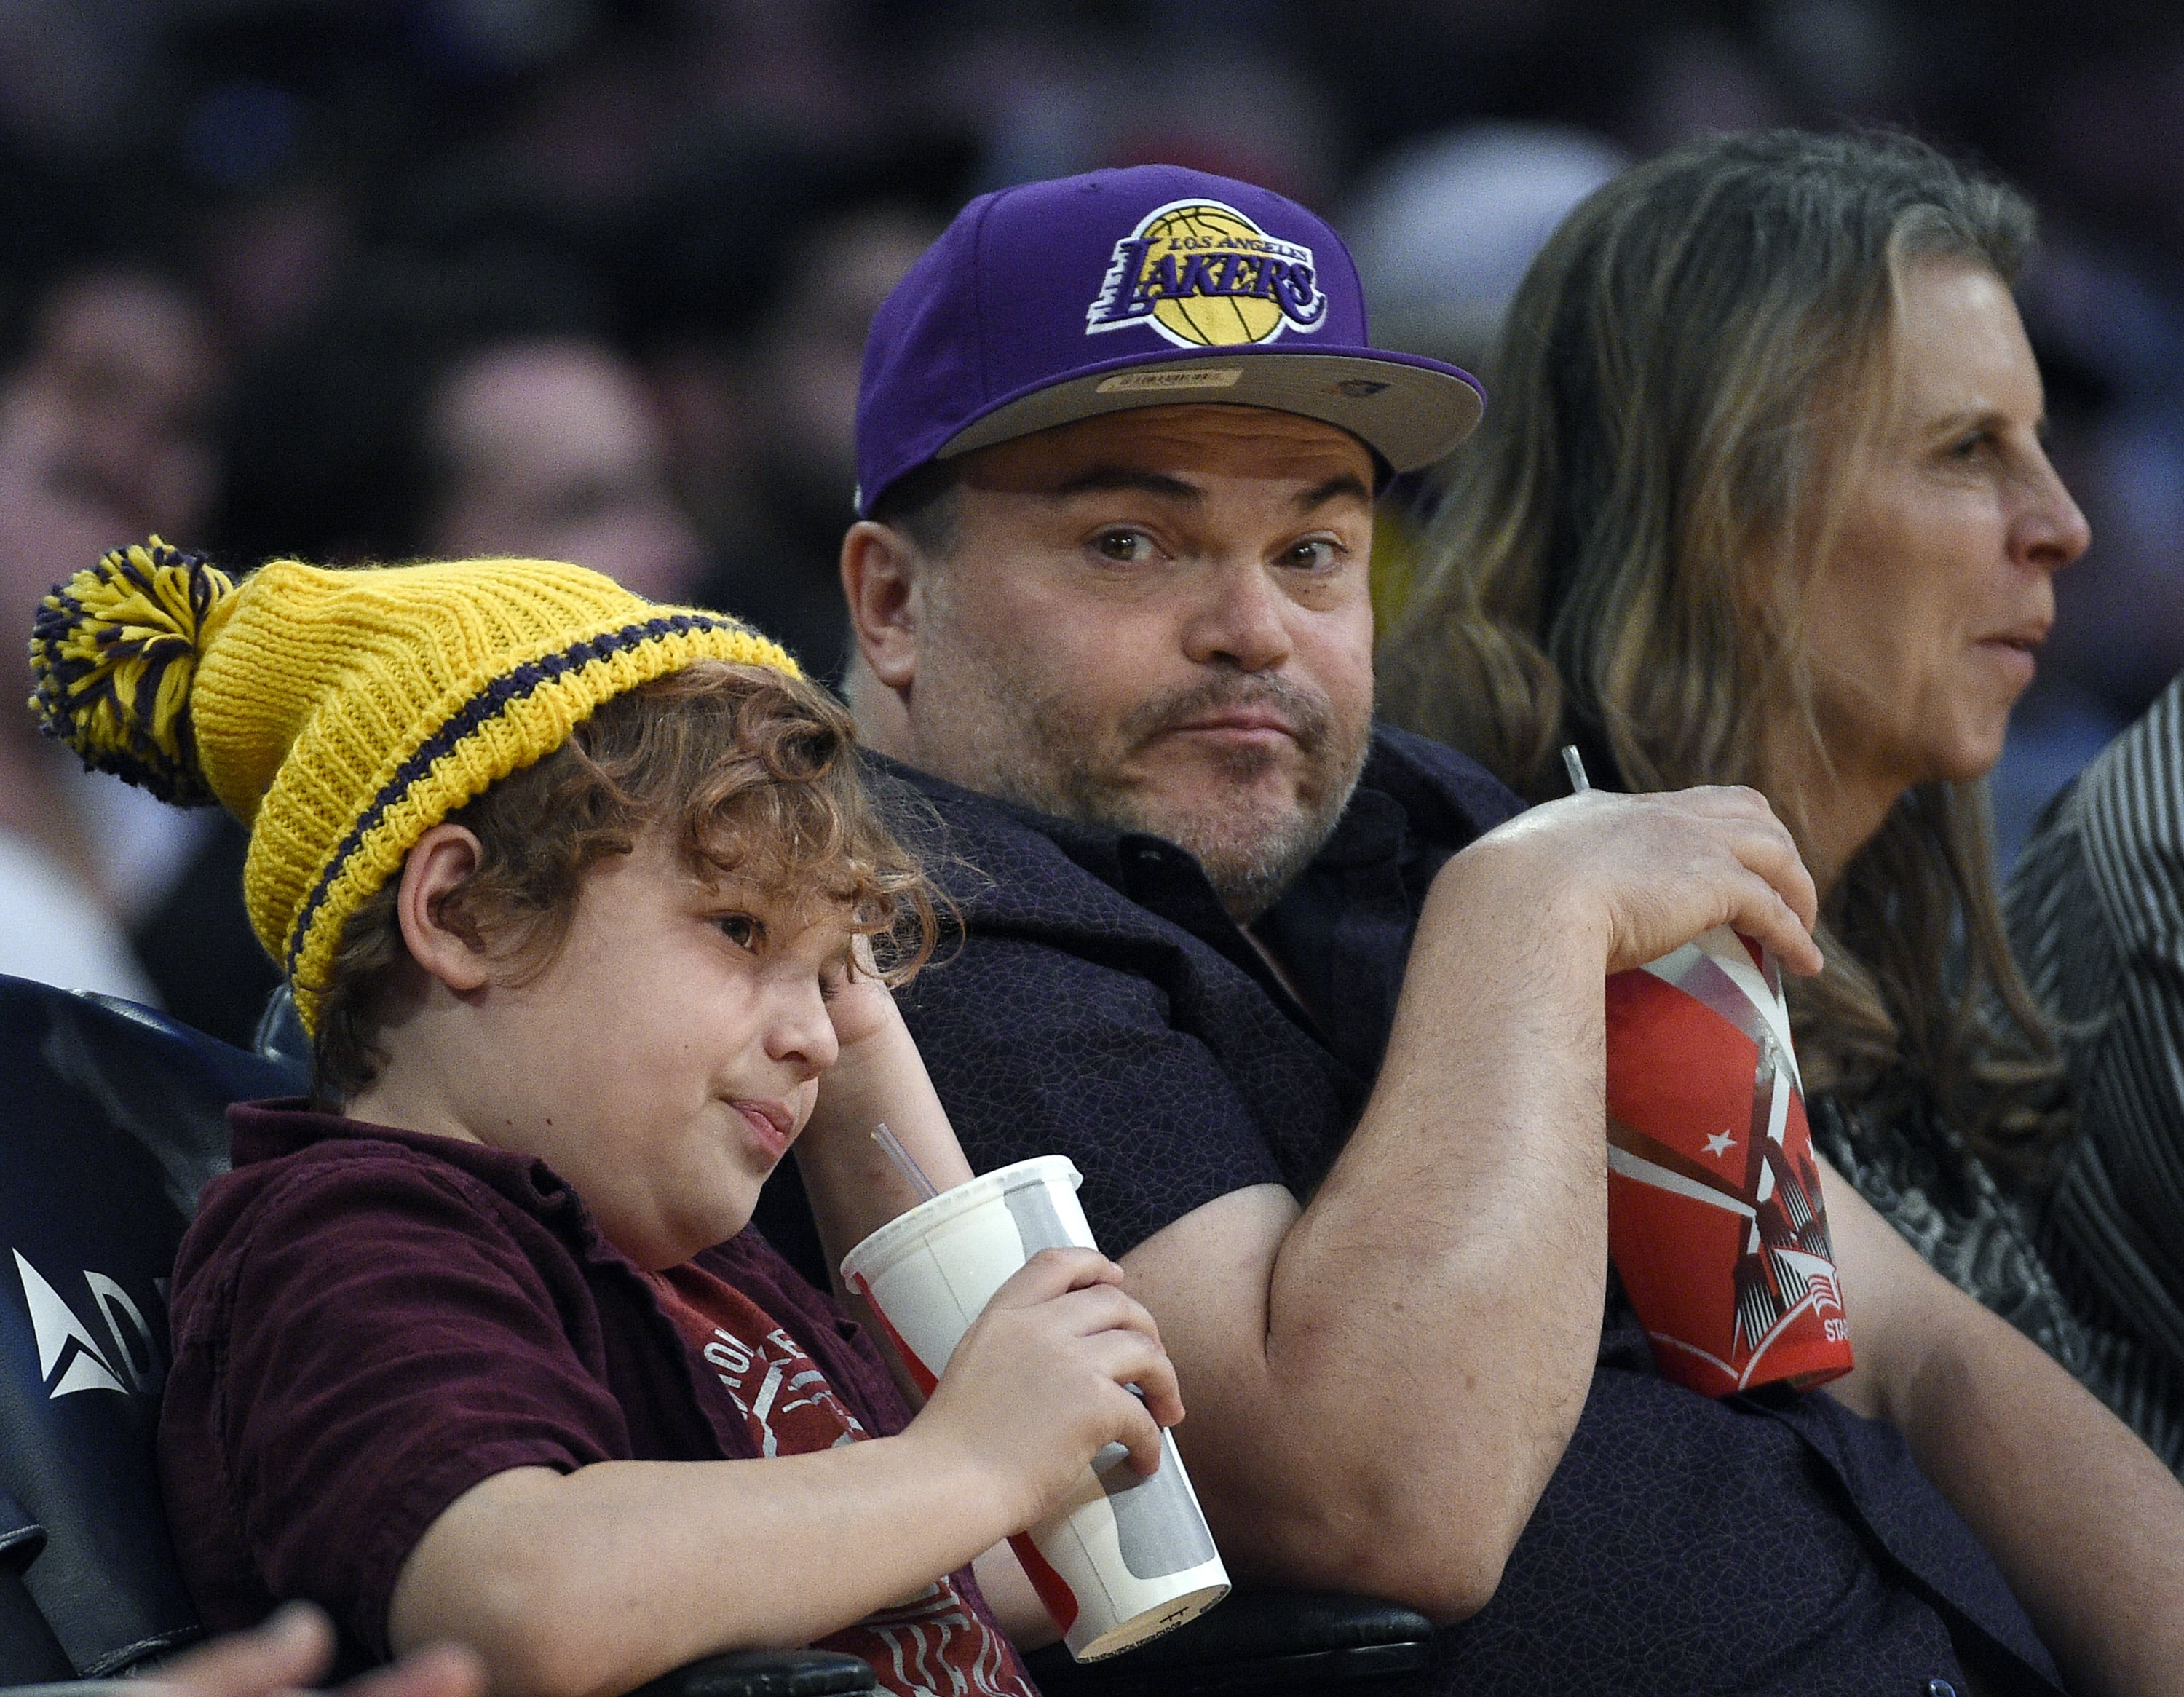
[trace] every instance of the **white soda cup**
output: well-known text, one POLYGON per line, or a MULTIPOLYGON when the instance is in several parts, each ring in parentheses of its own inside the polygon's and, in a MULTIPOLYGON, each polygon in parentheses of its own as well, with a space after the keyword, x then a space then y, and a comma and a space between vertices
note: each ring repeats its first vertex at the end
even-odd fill
MULTIPOLYGON (((1121 1652, 1193 1619, 1227 1594, 1230 1584, 1172 1438, 1162 1433, 1162 1465, 1150 1479, 1132 1471, 1123 1446, 1112 1444, 1097 1455, 1067 1500, 1012 1544, 1075 1660, 1089 1661, 1121 1652)), ((940 1193, 880 1228, 850 1250, 841 1265, 844 1282, 868 1300, 917 1383, 929 1393, 961 1336, 1001 1284, 1043 1248, 1096 1247, 1075 1193, 1082 1177, 1067 1157, 1051 1155, 998 1169, 940 1193)))

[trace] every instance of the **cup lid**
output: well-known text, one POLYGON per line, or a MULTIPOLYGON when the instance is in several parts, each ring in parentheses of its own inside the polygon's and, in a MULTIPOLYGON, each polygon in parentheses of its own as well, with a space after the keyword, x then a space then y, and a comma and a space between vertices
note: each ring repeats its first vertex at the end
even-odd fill
POLYGON ((981 1174, 921 1203, 883 1225, 851 1248, 842 1259, 841 1272, 845 1282, 888 1261, 948 1221, 1011 1190, 1035 1184, 1060 1182, 1073 1191, 1082 1184, 1082 1175, 1067 1156, 1051 1155, 1028 1159, 981 1174))

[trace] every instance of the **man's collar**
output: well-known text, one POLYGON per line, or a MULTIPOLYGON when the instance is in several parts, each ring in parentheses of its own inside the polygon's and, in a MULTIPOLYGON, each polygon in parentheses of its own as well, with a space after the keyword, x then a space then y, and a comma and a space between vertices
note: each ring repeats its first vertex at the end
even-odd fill
POLYGON ((1070 858, 1101 881, 1120 887, 1123 882, 1123 842, 1128 834, 1101 825, 1083 823, 1056 815, 985 792, 970 789, 893 757, 866 748, 863 752, 867 765, 883 777, 900 782, 932 801, 956 809, 987 810, 1050 840, 1070 858))
MULTIPOLYGON (((1335 827, 1311 864, 1341 868, 1369 864, 1398 853, 1405 830, 1405 815, 1417 805, 1447 808, 1432 783, 1418 772, 1406 745, 1417 740, 1376 722, 1360 780, 1335 827)), ((1128 893, 1134 854, 1146 844, 1157 844, 1181 856, 1189 852, 1150 833, 1071 820, 954 783, 900 760, 866 748, 864 758, 878 771, 944 805, 988 809, 1049 839, 1075 863, 1105 883, 1128 893)))
MULTIPOLYGON (((1406 746, 1419 740, 1376 722, 1357 788, 1315 863, 1330 857, 1346 865, 1357 855, 1378 856, 1380 837, 1418 804, 1446 808, 1431 783, 1413 770, 1417 763, 1406 746)), ((1067 819, 982 791, 972 790, 904 761, 866 748, 863 759, 883 777, 900 782, 933 800, 991 810, 1050 838, 1087 870, 1111 883, 1118 882, 1125 840, 1151 834, 1067 819)))

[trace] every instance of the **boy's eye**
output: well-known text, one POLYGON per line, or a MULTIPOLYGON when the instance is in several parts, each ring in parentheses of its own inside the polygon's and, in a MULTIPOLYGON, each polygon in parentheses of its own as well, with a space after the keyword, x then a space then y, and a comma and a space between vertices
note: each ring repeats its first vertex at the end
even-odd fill
POLYGON ((761 933, 760 923, 749 915, 738 913, 718 915, 713 923, 728 940, 740 948, 749 949, 755 947, 761 933))

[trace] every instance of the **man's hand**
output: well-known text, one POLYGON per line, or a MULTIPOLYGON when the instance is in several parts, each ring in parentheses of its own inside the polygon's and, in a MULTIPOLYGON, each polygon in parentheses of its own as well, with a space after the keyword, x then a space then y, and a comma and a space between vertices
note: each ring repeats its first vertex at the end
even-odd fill
MULTIPOLYGON (((332 1661, 334 1635, 324 1614, 310 1604, 292 1602, 277 1611, 254 1630, 221 1637, 159 1666, 142 1682, 145 1697, 287 1697, 308 1689, 332 1661)), ((366 1674, 341 1688, 338 1697, 484 1697, 485 1666, 473 1653, 458 1645, 443 1644, 422 1649, 384 1668, 366 1674)))
POLYGON ((1536 903, 1542 925, 1565 926, 1597 940, 1607 973, 1633 968, 1669 953, 1715 926, 1727 924, 1771 947, 1788 971, 1816 973, 1823 962, 1810 932, 1817 917, 1817 894, 1793 840, 1763 796, 1750 788, 1715 787, 1637 797, 1589 792, 1533 808, 1483 837, 1450 862, 1491 863, 1513 891, 1536 903))
POLYGON ((1042 1518, 1076 1486, 1085 1466, 1110 1442, 1126 1444, 1137 1472, 1150 1476, 1161 1464, 1160 1428, 1181 1422, 1184 1411, 1173 1371, 1150 1312, 1123 1292, 1123 1269, 1092 1249, 1043 1249, 1000 1287, 959 1343, 937 1388, 906 1435, 951 1445, 988 1472, 1002 1489, 1001 1518, 1016 1532, 1042 1518))

